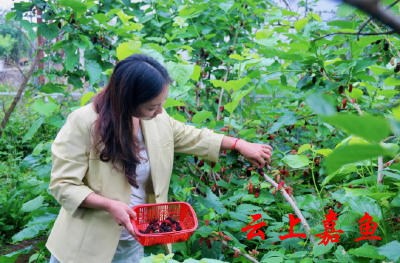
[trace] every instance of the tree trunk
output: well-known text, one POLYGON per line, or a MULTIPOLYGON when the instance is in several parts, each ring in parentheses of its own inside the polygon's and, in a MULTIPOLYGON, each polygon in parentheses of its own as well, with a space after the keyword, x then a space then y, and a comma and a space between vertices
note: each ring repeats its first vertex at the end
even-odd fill
POLYGON ((39 61, 43 51, 40 48, 42 47, 38 47, 37 52, 29 70, 24 76, 24 80, 21 84, 15 97, 10 107, 5 114, 5 115, 0 125, 0 138, 8 122, 10 117, 16 106, 21 97, 22 93, 27 85, 30 78, 34 71, 36 65, 39 61))

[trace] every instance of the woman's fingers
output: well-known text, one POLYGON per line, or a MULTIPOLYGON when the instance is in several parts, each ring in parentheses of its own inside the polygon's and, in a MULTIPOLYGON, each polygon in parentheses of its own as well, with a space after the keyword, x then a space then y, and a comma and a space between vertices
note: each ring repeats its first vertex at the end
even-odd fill
POLYGON ((130 208, 129 208, 127 212, 128 212, 129 216, 133 218, 135 220, 137 220, 137 217, 135 212, 130 208))
POLYGON ((274 149, 269 145, 262 145, 263 148, 267 148, 272 151, 274 149))
POLYGON ((127 220, 124 221, 124 226, 125 228, 128 232, 129 233, 133 236, 135 235, 136 236, 135 232, 134 231, 133 226, 128 217, 127 220))
POLYGON ((271 161, 272 153, 271 152, 267 153, 268 152, 263 152, 265 153, 262 153, 261 157, 268 160, 267 162, 269 165, 271 161))

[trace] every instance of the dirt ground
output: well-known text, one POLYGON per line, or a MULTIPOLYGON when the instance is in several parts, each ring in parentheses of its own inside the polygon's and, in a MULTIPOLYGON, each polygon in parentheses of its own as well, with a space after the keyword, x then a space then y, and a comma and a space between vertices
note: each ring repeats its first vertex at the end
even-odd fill
MULTIPOLYGON (((22 241, 17 244, 13 245, 9 244, 6 244, 4 248, 2 248, 0 254, 8 254, 19 250, 41 241, 45 241, 47 238, 45 237, 41 237, 43 238, 39 238, 30 240, 26 240, 22 241)), ((19 255, 19 256, 15 262, 16 263, 28 263, 31 256, 38 249, 35 245, 31 252, 29 254, 25 254, 19 255)))

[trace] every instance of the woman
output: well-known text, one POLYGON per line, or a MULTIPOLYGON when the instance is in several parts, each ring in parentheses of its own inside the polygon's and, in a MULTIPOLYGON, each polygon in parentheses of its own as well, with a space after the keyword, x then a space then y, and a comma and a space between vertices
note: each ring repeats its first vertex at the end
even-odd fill
MULTIPOLYGON (((218 134, 208 129, 200 129, 184 124, 169 117, 163 107, 168 95, 171 80, 165 68, 152 58, 142 54, 135 54, 117 63, 110 79, 108 86, 94 97, 93 102, 72 112, 52 144, 52 169, 49 189, 62 207, 47 242, 46 246, 52 254, 50 262, 75 263, 83 263, 138 262, 143 256, 143 248, 137 241, 130 219, 137 216, 130 207, 138 204, 167 202, 168 189, 173 166, 174 152, 179 153, 194 154, 210 161, 218 161, 220 150, 229 149, 233 146, 246 158, 259 167, 264 167, 265 163, 264 158, 270 162, 272 147, 252 143, 218 134)), ((171 244, 161 246, 167 253, 172 253, 171 244)))

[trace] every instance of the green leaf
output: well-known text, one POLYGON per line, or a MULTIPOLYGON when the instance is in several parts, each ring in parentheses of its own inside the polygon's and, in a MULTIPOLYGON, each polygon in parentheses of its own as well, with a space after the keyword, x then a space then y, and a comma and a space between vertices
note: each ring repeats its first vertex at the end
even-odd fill
POLYGON ((211 227, 207 226, 203 226, 197 229, 196 230, 196 234, 198 234, 204 237, 206 237, 212 233, 213 229, 211 227))
POLYGON ((36 146, 32 152, 32 155, 35 156, 39 155, 42 150, 43 150, 43 145, 44 147, 43 143, 40 143, 37 145, 36 146))
POLYGON ((109 21, 110 19, 110 18, 106 16, 106 15, 102 13, 98 13, 98 14, 93 15, 93 18, 96 20, 100 23, 104 23, 109 21))
POLYGON ((41 231, 46 230, 48 225, 46 224, 37 224, 32 226, 31 226, 24 229, 13 236, 12 239, 13 243, 15 243, 26 239, 30 239, 36 237, 40 232, 41 231))
POLYGON ((202 122, 209 118, 212 114, 212 112, 203 110, 203 111, 197 113, 193 116, 192 121, 193 123, 197 124, 202 122))
POLYGON ((362 216, 364 216, 366 212, 367 213, 374 218, 374 221, 383 219, 382 218, 382 214, 379 206, 374 199, 364 196, 351 196, 349 197, 348 197, 346 202, 350 207, 352 211, 362 216))
POLYGON ((298 33, 299 32, 304 28, 304 26, 307 24, 308 20, 309 19, 303 18, 301 19, 300 19, 294 22, 294 27, 298 33))
POLYGON ((358 99, 362 98, 363 92, 362 90, 357 88, 353 88, 352 93, 350 94, 352 98, 354 98, 358 99))
POLYGON ((400 121, 400 104, 399 106, 392 108, 392 111, 395 118, 399 121, 400 121))
POLYGON ((179 84, 186 84, 189 80, 194 71, 194 65, 185 64, 180 62, 181 63, 175 63, 171 61, 170 61, 166 63, 166 68, 168 71, 172 79, 173 79, 179 84))
POLYGON ((326 245, 323 243, 316 243, 318 242, 317 240, 313 248, 313 253, 315 257, 317 257, 321 255, 325 254, 329 251, 331 250, 334 245, 334 243, 330 242, 326 245))
POLYGON ((301 155, 287 155, 281 160, 283 161, 291 167, 294 168, 301 168, 309 165, 310 161, 309 161, 308 157, 301 155))
POLYGON ((336 110, 334 106, 332 97, 330 97, 324 94, 319 93, 315 93, 310 95, 306 98, 306 102, 309 107, 317 114, 319 115, 326 116, 334 115, 336 112, 336 110))
POLYGON ((400 207, 400 194, 394 198, 391 203, 391 206, 394 207, 400 207))
POLYGON ((241 214, 247 215, 251 215, 256 213, 256 211, 263 210, 258 206, 257 206, 249 204, 242 204, 237 207, 235 212, 241 214))
POLYGON ((46 103, 42 100, 38 100, 37 102, 36 100, 32 106, 32 109, 37 112, 48 117, 52 115, 54 111, 58 108, 58 105, 52 102, 48 102, 46 103))
POLYGON ((288 112, 286 113, 278 119, 278 121, 273 124, 267 132, 269 134, 273 133, 279 130, 283 125, 287 125, 287 126, 295 124, 297 122, 297 118, 293 112, 288 112))
POLYGON ((282 16, 300 16, 300 14, 290 11, 289 11, 285 9, 283 9, 282 12, 282 16))
POLYGON ((72 71, 75 67, 79 60, 80 54, 78 51, 75 55, 75 53, 67 55, 65 60, 64 63, 65 70, 70 71, 72 71))
POLYGON ((231 9, 233 7, 234 3, 233 1, 225 1, 224 3, 220 3, 219 6, 224 12, 228 14, 229 9, 231 9))
POLYGON ((338 114, 333 116, 323 117, 321 119, 326 122, 335 127, 343 129, 347 134, 351 134, 362 138, 370 142, 378 142, 386 138, 390 133, 390 127, 387 121, 379 117, 375 117, 366 115, 361 116, 357 115, 343 114, 338 114), (375 128, 379 126, 379 129, 375 128))
POLYGON ((5 19, 6 17, 6 21, 8 21, 17 15, 17 12, 15 11, 13 12, 9 12, 7 13, 5 19))
POLYGON ((125 15, 122 11, 120 11, 116 13, 120 19, 124 24, 129 22, 130 19, 134 18, 134 16, 129 16, 125 15))
POLYGON ((229 58, 234 59, 241 61, 245 60, 246 59, 237 54, 233 54, 229 56, 229 58))
POLYGON ((89 85, 92 85, 98 81, 101 77, 102 73, 102 68, 96 61, 90 60, 88 61, 87 61, 85 66, 89 76, 89 85))
POLYGON ((355 249, 350 249, 348 252, 349 254, 354 255, 360 257, 364 257, 378 259, 382 260, 385 259, 385 256, 381 256, 377 251, 377 247, 368 245, 364 245, 360 247, 355 249))
POLYGON ((86 12, 88 7, 87 6, 85 3, 78 0, 60 0, 57 2, 63 6, 66 6, 72 8, 73 11, 78 12, 86 12))
POLYGON ((49 41, 59 36, 59 30, 57 26, 53 24, 47 25, 47 24, 43 22, 39 24, 38 29, 38 35, 41 35, 49 40, 49 41))
POLYGON ((320 154, 326 157, 327 156, 333 152, 333 150, 331 149, 318 149, 317 152, 317 154, 320 154))
POLYGON ((357 8, 347 4, 343 3, 344 4, 341 4, 337 10, 337 16, 340 17, 348 17, 352 14, 357 10, 357 8))
POLYGON ((84 42, 86 43, 89 49, 92 49, 93 48, 93 44, 89 38, 90 37, 88 37, 85 35, 79 34, 79 38, 84 42))
POLYGON ((17 259, 19 255, 24 254, 29 254, 33 248, 34 246, 35 245, 30 245, 32 246, 29 246, 19 250, 13 252, 5 255, 2 255, 0 258, 0 262, 3 263, 14 263, 17 259))
POLYGON ((332 173, 344 165, 361 161, 370 159, 375 158, 379 156, 387 156, 394 157, 394 153, 388 150, 377 144, 364 144, 366 145, 358 144, 343 146, 335 150, 325 159, 326 163, 327 172, 332 173))
POLYGON ((311 148, 311 145, 309 144, 305 144, 301 146, 298 150, 298 154, 299 154, 311 148))
POLYGON ((233 80, 226 82, 219 80, 211 80, 211 82, 214 86, 215 87, 221 87, 228 91, 229 93, 232 88, 235 91, 237 91, 250 82, 251 79, 247 77, 246 77, 239 80, 233 80))
POLYGON ((257 40, 268 38, 272 35, 274 31, 272 30, 274 29, 265 29, 258 31, 255 36, 257 40))
POLYGON ((377 247, 377 252, 381 255, 385 256, 390 260, 394 262, 395 262, 399 259, 400 255, 399 250, 400 252, 400 242, 396 240, 395 240, 391 242, 378 248, 377 247))
POLYGON ((317 21, 321 23, 322 23, 322 20, 319 15, 315 13, 311 13, 311 16, 317 21))
POLYGON ((207 187, 205 191, 207 198, 206 200, 203 196, 194 196, 195 201, 196 200, 200 203, 204 205, 206 209, 209 208, 210 208, 214 209, 216 213, 221 214, 223 214, 227 212, 225 208, 223 206, 218 197, 213 193, 209 187, 207 187))
POLYGON ((87 105, 85 104, 93 97, 95 93, 93 92, 88 92, 84 94, 81 99, 81 106, 87 105))
POLYGON ((197 81, 199 80, 200 75, 201 67, 197 65, 195 65, 194 68, 194 70, 190 77, 192 80, 197 81))
POLYGON ((203 111, 196 113, 193 117, 192 122, 198 124, 196 123, 200 123, 204 121, 209 118, 212 114, 212 112, 210 111, 203 110, 203 111))
POLYGON ((43 203, 44 199, 44 197, 43 196, 39 196, 27 202, 22 205, 21 211, 24 212, 30 212, 35 210, 41 207, 43 203))
POLYGON ((41 116, 37 121, 35 121, 31 127, 25 135, 22 141, 22 143, 24 143, 28 140, 30 140, 38 129, 45 121, 45 116, 41 116))
POLYGON ((167 98, 166 102, 163 107, 164 109, 169 107, 180 106, 185 106, 185 104, 177 100, 171 99, 172 98, 167 98))
POLYGON ((232 114, 235 109, 238 105, 238 101, 234 101, 230 102, 224 105, 224 109, 225 109, 230 113, 232 114))
POLYGON ((400 175, 396 173, 394 173, 387 171, 380 171, 380 173, 384 174, 386 176, 394 179, 400 181, 400 175))
POLYGON ((119 60, 122 60, 130 56, 131 55, 136 54, 138 49, 140 48, 142 43, 139 41, 128 41, 130 42, 123 43, 118 46, 116 50, 117 52, 117 56, 119 60))
POLYGON ((385 79, 384 78, 384 82, 386 86, 395 86, 400 85, 400 80, 394 77, 389 77, 385 79))

